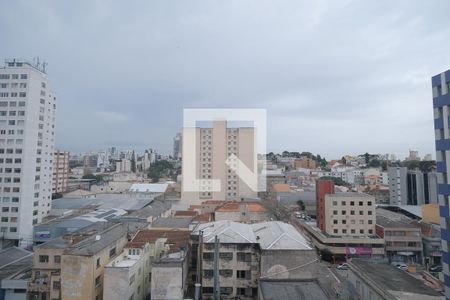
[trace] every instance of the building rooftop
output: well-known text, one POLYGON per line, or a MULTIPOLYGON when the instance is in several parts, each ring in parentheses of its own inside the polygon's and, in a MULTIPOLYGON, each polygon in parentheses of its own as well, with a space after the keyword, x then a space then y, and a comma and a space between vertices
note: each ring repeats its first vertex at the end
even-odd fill
POLYGON ((171 208, 171 204, 170 202, 156 200, 154 201, 153 201, 148 205, 141 209, 132 212, 128 215, 131 216, 147 218, 151 216, 153 217, 157 217, 161 215, 163 213, 171 208))
POLYGON ((261 280, 260 283, 261 290, 262 300, 271 300, 275 299, 292 300, 325 300, 329 299, 329 298, 319 284, 317 280, 261 280))
POLYGON ((302 234, 296 230, 293 226, 287 223, 276 221, 248 224, 230 221, 217 221, 213 222, 200 224, 195 228, 193 234, 198 235, 200 231, 203 231, 203 243, 214 243, 215 235, 220 239, 220 243, 231 243, 229 244, 244 243, 259 244, 262 249, 267 250, 313 250, 302 234))
POLYGON ((289 184, 281 183, 277 183, 272 185, 272 189, 276 192, 291 192, 291 189, 289 184))
POLYGON ((344 198, 342 197, 349 198, 353 197, 362 198, 373 198, 374 200, 374 196, 359 192, 337 192, 339 193, 331 194, 327 194, 326 197, 330 197, 334 198, 338 197, 339 198, 344 198))
POLYGON ((266 212, 267 210, 261 203, 257 202, 226 202, 215 211, 218 212, 240 212, 241 210, 241 206, 246 206, 248 211, 251 212, 266 212))
POLYGON ((177 210, 176 212, 175 210, 174 216, 175 218, 180 217, 190 217, 192 218, 198 215, 199 214, 195 211, 191 210, 177 210))
POLYGON ((92 256, 99 252, 105 248, 113 244, 118 240, 123 237, 127 234, 127 229, 125 224, 115 224, 107 229, 89 237, 85 239, 80 242, 68 247, 65 254, 72 255, 92 256), (98 235, 101 238, 97 239, 98 235))
POLYGON ((137 210, 141 209, 151 203, 157 195, 153 195, 144 197, 136 197, 129 194, 98 194, 94 197, 84 198, 64 198, 54 199, 52 202, 52 209, 64 209, 68 210, 73 209, 82 209, 88 207, 95 207, 99 209, 121 209, 129 211, 132 210, 137 210))
POLYGON ((308 243, 302 234, 294 227, 290 224, 278 221, 271 221, 273 222, 256 223, 251 225, 256 239, 260 245, 261 249, 268 250, 283 250, 292 249, 296 250, 300 249, 311 250, 312 248, 308 243))
POLYGON ((367 277, 379 288, 393 295, 398 299, 422 299, 426 297, 413 297, 413 295, 423 295, 440 297, 440 293, 425 285, 422 281, 399 269, 388 264, 379 262, 373 260, 357 259, 353 259, 349 264, 351 270, 355 269, 359 276, 363 275, 363 276, 367 277))
POLYGON ((151 225, 152 228, 189 228, 190 223, 191 225, 192 219, 190 218, 158 218, 158 219, 154 221, 151 225))
POLYGON ((390 211, 385 209, 380 208, 376 208, 376 221, 377 225, 379 225, 385 228, 416 228, 418 231, 419 229, 413 224, 413 220, 409 218, 402 214, 390 211))
POLYGON ((32 266, 33 253, 29 251, 16 247, 10 247, 0 251, 0 280, 9 278, 13 277, 17 277, 21 278, 26 277, 28 272, 31 270, 32 266))
POLYGON ((159 229, 146 229, 138 232, 133 238, 125 247, 128 248, 143 248, 146 243, 154 243, 160 239, 166 239, 165 243, 170 245, 168 253, 178 252, 183 249, 186 249, 189 242, 190 235, 190 231, 185 230, 173 229, 157 230, 159 229))
POLYGON ((77 214, 63 217, 51 220, 48 222, 37 225, 33 227, 34 235, 34 240, 40 242, 59 237, 60 236, 71 233, 75 231, 89 226, 98 222, 106 222, 117 216, 125 215, 127 211, 120 209, 100 209, 83 215, 77 214))
POLYGON ((129 189, 131 192, 152 193, 165 193, 170 185, 167 183, 133 183, 129 189))

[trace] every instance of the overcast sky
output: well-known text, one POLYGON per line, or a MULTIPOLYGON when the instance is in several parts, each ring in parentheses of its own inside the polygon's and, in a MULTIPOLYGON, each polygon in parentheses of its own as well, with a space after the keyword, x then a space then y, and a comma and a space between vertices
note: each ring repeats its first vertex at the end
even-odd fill
POLYGON ((332 159, 346 154, 375 153, 394 153, 404 157, 410 149, 419 150, 419 154, 434 153, 432 105, 430 77, 450 68, 450 1, 284 1, 280 0, 192 1, 57 1, 50 1, 0 1, 0 59, 18 57, 30 59, 37 57, 48 62, 48 75, 59 101, 57 115, 57 147, 75 152, 100 149, 112 146, 137 149, 154 148, 163 153, 171 153, 173 137, 182 125, 182 108, 266 108, 268 115, 268 151, 311 151, 332 159))

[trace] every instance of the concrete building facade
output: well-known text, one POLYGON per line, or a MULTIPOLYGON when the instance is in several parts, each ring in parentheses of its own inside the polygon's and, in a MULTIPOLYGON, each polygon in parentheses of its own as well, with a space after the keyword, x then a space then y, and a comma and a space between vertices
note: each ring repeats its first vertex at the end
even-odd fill
POLYGON ((446 299, 450 299, 450 210, 450 178, 447 173, 450 169, 450 130, 449 126, 450 106, 450 70, 432 77, 431 83, 432 83, 434 125, 435 133, 436 159, 436 164, 438 175, 438 194, 440 209, 441 223, 440 221, 441 230, 443 261, 443 269, 445 289, 446 299))
POLYGON ((328 180, 318 179, 316 182, 316 201, 317 209, 316 207, 317 221, 317 226, 320 230, 325 231, 326 225, 327 216, 325 213, 325 196, 328 194, 335 194, 335 186, 333 180, 328 180))
POLYGON ((56 97, 51 88, 45 69, 32 65, 24 60, 7 60, 4 67, 0 69, 0 162, 1 168, 0 197, 2 198, 0 228, 3 238, 2 243, 8 240, 22 247, 30 246, 32 240, 32 233, 33 225, 41 222, 43 218, 49 214, 52 190, 53 168, 53 157, 55 138, 56 97))
POLYGON ((375 234, 375 230, 376 218, 375 213, 376 209, 374 197, 366 194, 358 193, 341 193, 337 194, 329 194, 325 196, 325 213, 326 219, 325 232, 332 236, 370 236, 375 234))
POLYGON ((52 193, 64 193, 68 191, 69 185, 69 175, 70 171, 69 166, 69 157, 70 155, 68 151, 63 151, 57 150, 54 152, 53 165, 53 188, 52 193))

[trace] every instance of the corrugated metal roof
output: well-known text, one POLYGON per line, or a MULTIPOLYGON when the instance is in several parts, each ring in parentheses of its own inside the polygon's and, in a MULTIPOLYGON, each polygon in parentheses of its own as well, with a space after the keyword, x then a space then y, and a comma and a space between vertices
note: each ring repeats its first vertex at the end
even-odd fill
POLYGON ((230 243, 234 244, 239 243, 258 243, 262 249, 269 250, 311 250, 312 248, 301 233, 290 224, 277 221, 249 224, 229 221, 228 220, 199 224, 192 234, 198 235, 200 231, 203 231, 203 239, 204 243, 214 243, 215 235, 220 239, 220 243, 230 243))

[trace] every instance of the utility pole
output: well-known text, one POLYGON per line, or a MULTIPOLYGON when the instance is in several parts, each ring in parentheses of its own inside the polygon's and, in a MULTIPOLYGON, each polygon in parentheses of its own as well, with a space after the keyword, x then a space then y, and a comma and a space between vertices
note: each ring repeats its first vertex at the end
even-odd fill
POLYGON ((220 242, 216 234, 215 238, 214 259, 214 300, 220 300, 220 292, 219 273, 219 244, 220 242))
POLYGON ((202 253, 201 255, 202 249, 203 231, 200 231, 199 234, 198 246, 197 251, 197 270, 195 288, 194 300, 199 300, 200 298, 201 280, 200 276, 201 272, 201 263, 202 253))

